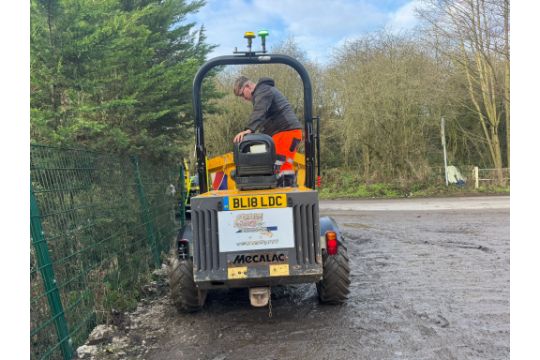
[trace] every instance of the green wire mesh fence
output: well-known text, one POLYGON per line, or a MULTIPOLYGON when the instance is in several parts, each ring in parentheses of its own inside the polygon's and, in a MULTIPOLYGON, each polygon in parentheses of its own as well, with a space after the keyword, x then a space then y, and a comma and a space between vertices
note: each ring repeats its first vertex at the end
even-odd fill
POLYGON ((78 149, 58 148, 40 145, 31 145, 31 236, 30 258, 31 314, 30 335, 31 359, 71 359, 75 348, 83 344, 95 324, 109 321, 112 308, 121 311, 133 308, 136 304, 140 287, 149 281, 152 269, 160 266, 164 256, 169 250, 176 234, 185 221, 177 218, 179 198, 178 188, 180 175, 175 164, 153 163, 139 158, 99 153, 78 149))

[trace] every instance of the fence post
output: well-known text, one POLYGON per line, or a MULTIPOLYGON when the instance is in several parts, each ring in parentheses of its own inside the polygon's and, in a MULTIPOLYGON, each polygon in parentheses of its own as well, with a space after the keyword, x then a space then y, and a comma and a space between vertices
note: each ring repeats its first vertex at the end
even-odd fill
POLYGON ((479 187, 479 171, 478 166, 475 166, 473 170, 473 176, 475 180, 475 189, 478 189, 479 187))
POLYGON ((140 174, 139 165, 139 160, 137 156, 132 156, 131 159, 134 167, 135 177, 139 199, 142 211, 142 219, 146 227, 147 239, 153 254, 155 267, 159 268, 161 264, 160 259, 160 252, 157 246, 152 216, 151 218, 150 213, 149 207, 144 190, 140 174))
POLYGON ((64 360, 72 359, 73 352, 72 345, 72 341, 69 335, 68 327, 65 319, 64 312, 52 264, 46 239, 42 226, 39 208, 32 187, 30 183, 30 201, 31 211, 30 215, 32 243, 36 252, 37 263, 42 277, 44 286, 47 296, 49 306, 59 341, 64 360))
POLYGON ((444 166, 445 176, 445 183, 448 188, 449 183, 448 176, 447 155, 446 149, 445 130, 445 122, 444 117, 441 117, 441 138, 443 149, 444 166))

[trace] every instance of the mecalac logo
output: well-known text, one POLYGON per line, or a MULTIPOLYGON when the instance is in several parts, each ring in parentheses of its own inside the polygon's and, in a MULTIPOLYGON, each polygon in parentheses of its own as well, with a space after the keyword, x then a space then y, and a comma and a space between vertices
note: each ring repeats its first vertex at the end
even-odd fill
POLYGON ((287 257, 285 253, 264 253, 266 254, 242 255, 236 255, 233 261, 233 264, 249 264, 254 263, 252 264, 265 263, 278 263, 287 261, 287 257))

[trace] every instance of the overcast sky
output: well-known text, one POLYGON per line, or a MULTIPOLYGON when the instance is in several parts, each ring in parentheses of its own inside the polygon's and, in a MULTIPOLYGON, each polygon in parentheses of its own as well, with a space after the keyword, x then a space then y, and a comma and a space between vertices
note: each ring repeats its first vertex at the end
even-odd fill
MULTIPOLYGON (((270 35, 267 41, 267 47, 278 44, 292 35, 310 59, 322 63, 326 62, 334 47, 364 34, 384 28, 397 32, 411 29, 417 23, 413 11, 419 5, 419 0, 207 0, 207 4, 196 13, 189 16, 188 20, 205 26, 209 43, 219 45, 209 57, 231 54, 235 46, 242 50, 246 49, 246 41, 242 38, 245 31, 269 30, 270 35)), ((253 49, 260 49, 260 41, 256 38, 253 49)))

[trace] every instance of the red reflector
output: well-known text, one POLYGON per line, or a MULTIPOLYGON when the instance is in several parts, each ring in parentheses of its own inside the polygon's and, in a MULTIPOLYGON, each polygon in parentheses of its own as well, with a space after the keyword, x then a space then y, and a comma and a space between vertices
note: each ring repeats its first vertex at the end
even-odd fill
POLYGON ((320 188, 321 186, 321 176, 317 176, 317 187, 320 188))
POLYGON ((328 255, 333 255, 337 254, 337 250, 338 246, 337 237, 336 233, 333 231, 327 231, 325 235, 326 237, 326 248, 328 255))

